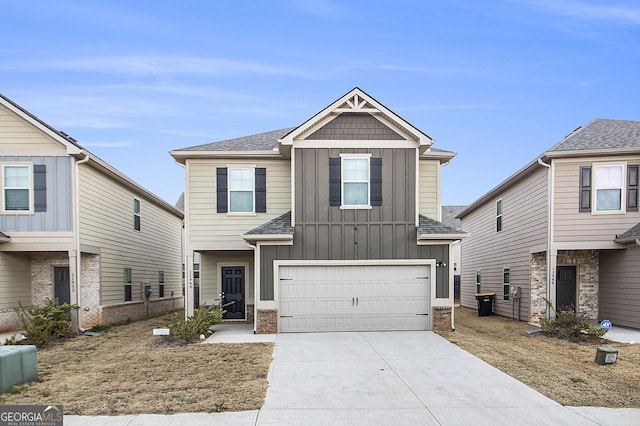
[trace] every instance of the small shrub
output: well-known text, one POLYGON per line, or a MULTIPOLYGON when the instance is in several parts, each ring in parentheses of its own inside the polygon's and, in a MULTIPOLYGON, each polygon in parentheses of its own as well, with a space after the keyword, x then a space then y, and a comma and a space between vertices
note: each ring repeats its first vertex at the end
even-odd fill
POLYGON ((18 314, 25 330, 24 334, 28 342, 37 346, 43 346, 51 343, 54 339, 67 336, 72 333, 70 318, 70 309, 77 309, 78 305, 73 305, 66 303, 60 304, 57 298, 53 299, 46 299, 41 306, 36 305, 27 310, 20 304, 18 314))
POLYGON ((541 327, 546 334, 565 339, 578 340, 588 340, 603 337, 607 331, 596 326, 586 318, 585 314, 576 314, 572 308, 568 308, 556 313, 556 319, 540 318, 541 327))
POLYGON ((225 312, 224 307, 228 305, 205 306, 204 305, 194 311, 194 315, 185 320, 183 314, 177 312, 174 316, 169 327, 171 331, 172 338, 176 338, 191 342, 197 340, 202 335, 208 336, 211 332, 210 328, 211 326, 222 322, 222 317, 225 312))

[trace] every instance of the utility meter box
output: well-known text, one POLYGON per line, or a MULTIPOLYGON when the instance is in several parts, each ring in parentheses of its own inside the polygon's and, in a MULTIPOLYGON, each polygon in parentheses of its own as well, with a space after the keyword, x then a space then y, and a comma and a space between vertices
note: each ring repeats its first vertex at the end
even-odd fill
POLYGON ((595 362, 600 365, 614 364, 617 360, 618 350, 612 347, 608 346, 601 346, 597 348, 596 358, 595 356, 595 362))

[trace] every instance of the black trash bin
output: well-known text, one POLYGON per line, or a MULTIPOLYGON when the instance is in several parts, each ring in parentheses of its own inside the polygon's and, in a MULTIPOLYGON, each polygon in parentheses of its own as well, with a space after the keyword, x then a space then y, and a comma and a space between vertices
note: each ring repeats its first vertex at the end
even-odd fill
POLYGON ((493 299, 496 293, 476 293, 476 298, 478 306, 478 316, 489 316, 494 314, 493 309, 493 299))

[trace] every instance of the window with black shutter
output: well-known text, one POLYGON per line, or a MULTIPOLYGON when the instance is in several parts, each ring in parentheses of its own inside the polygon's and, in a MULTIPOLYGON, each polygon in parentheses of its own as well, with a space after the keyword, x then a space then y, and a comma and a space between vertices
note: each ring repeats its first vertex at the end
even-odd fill
POLYGON ((629 165, 627 172, 627 211, 638 211, 638 204, 639 170, 639 165, 629 165))
POLYGON ((353 208, 382 205, 382 158, 373 158, 368 156, 347 155, 337 158, 329 158, 329 206, 343 206, 347 208, 353 208))
POLYGON ((590 166, 580 166, 580 170, 579 197, 579 212, 591 212, 591 190, 592 186, 591 181, 591 176, 592 170, 590 166))

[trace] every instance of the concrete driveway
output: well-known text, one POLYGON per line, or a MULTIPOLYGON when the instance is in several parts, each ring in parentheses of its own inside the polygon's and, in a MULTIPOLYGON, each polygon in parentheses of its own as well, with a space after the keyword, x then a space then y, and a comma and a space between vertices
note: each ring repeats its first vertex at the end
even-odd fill
POLYGON ((274 424, 361 424, 374 425, 405 424, 486 425, 549 424, 603 424, 589 420, 586 416, 555 402, 466 352, 437 335, 429 332, 367 332, 363 333, 314 333, 277 335, 273 361, 268 375, 269 387, 264 407, 259 413, 257 423, 261 425, 274 424))

